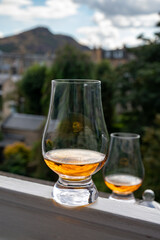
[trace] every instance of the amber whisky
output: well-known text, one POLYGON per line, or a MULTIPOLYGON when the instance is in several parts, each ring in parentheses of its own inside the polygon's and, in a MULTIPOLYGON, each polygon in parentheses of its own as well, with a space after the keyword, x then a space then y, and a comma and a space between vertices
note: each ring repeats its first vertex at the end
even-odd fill
POLYGON ((53 150, 46 153, 44 159, 49 168, 51 169, 63 178, 80 179, 86 178, 87 177, 97 172, 104 164, 106 159, 105 155, 99 152, 89 150, 81 149, 59 149, 57 150, 53 150))
POLYGON ((113 192, 121 194, 128 194, 133 192, 138 189, 141 185, 142 183, 142 179, 138 178, 138 177, 126 174, 114 174, 105 177, 105 182, 106 186, 112 190, 113 192))

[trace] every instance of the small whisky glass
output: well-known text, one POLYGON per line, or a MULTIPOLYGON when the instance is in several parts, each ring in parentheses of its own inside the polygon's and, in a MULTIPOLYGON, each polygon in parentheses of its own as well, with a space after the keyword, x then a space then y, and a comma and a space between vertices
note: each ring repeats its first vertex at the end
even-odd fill
POLYGON ((103 170, 104 180, 107 187, 113 191, 109 198, 116 200, 124 200, 130 202, 135 202, 135 199, 133 193, 135 191, 141 186, 143 180, 144 174, 144 169, 143 164, 141 158, 140 147, 139 138, 140 140, 140 135, 132 133, 112 133, 110 136, 110 146, 108 159, 105 165, 103 170))

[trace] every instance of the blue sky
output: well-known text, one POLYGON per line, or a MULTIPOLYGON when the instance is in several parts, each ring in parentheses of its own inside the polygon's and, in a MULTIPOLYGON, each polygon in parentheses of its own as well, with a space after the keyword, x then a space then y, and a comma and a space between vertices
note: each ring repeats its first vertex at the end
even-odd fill
POLYGON ((0 0, 0 37, 3 37, 15 34, 39 26, 44 26, 50 29, 51 32, 57 34, 64 34, 72 36, 78 41, 91 47, 102 47, 106 49, 120 48, 125 44, 129 46, 134 46, 141 43, 136 37, 143 32, 145 36, 152 36, 156 29, 154 26, 159 19, 158 12, 160 12, 160 0, 107 0, 0 0))

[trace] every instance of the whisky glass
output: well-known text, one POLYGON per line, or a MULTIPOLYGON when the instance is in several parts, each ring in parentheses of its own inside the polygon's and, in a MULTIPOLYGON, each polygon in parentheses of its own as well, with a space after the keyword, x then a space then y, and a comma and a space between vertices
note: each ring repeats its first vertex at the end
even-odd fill
POLYGON ((109 142, 108 134, 104 119, 101 98, 101 82, 97 80, 79 80, 73 79, 69 80, 65 79, 60 80, 52 80, 52 87, 49 111, 43 135, 42 144, 42 152, 45 162, 49 168, 59 175, 59 179, 55 184, 53 188, 53 200, 61 205, 71 207, 83 206, 94 202, 98 196, 98 192, 95 185, 90 177, 102 168, 106 160, 107 153, 109 142))
POLYGON ((104 180, 107 187, 113 191, 109 198, 116 200, 126 200, 126 202, 135 202, 135 199, 133 193, 135 191, 141 186, 143 180, 144 174, 144 169, 143 164, 141 158, 140 147, 139 138, 140 140, 140 135, 132 133, 111 133, 109 153, 108 159, 105 165, 103 170, 104 180))

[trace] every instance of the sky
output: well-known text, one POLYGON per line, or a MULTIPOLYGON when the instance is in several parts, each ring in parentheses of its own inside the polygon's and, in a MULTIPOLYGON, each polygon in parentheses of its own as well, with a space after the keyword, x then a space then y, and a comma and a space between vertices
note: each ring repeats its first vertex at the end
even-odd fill
POLYGON ((21 32, 26 31, 39 26, 47 27, 53 34, 64 34, 72 37, 79 42, 92 48, 95 47, 102 47, 105 49, 109 49, 122 48, 124 44, 129 47, 136 46, 142 43, 136 37, 143 33, 147 37, 152 37, 154 32, 156 32, 155 24, 160 20, 158 13, 160 12, 160 0, 0 0, 0 37, 4 37, 20 33, 21 32))

